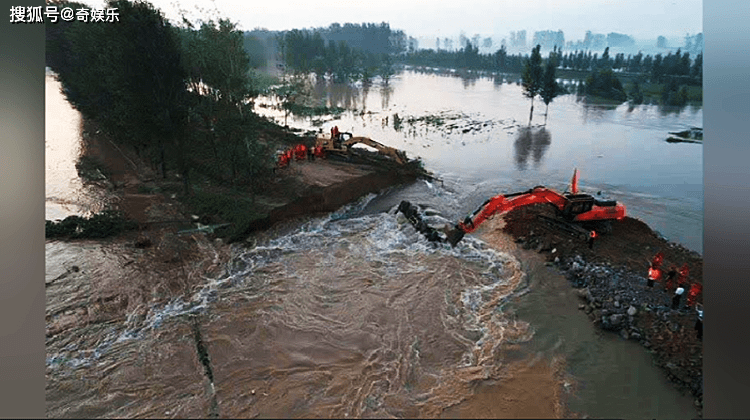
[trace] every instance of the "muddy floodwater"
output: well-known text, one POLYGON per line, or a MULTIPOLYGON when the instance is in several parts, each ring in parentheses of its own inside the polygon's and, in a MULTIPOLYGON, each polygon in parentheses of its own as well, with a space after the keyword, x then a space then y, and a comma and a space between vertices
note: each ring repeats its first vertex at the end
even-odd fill
MULTIPOLYGON (((285 225, 254 238, 254 246, 229 248, 196 236, 192 262, 166 270, 148 261, 163 250, 140 251, 119 241, 46 242, 47 324, 47 414, 51 417, 444 417, 556 417, 569 412, 596 417, 694 418, 693 399, 674 390, 643 348, 615 336, 598 333, 582 311, 568 282, 531 253, 525 253, 505 238, 480 232, 467 236, 456 249, 429 243, 393 210, 403 198, 426 206, 430 224, 452 223, 493 193, 542 184, 563 189, 575 165, 582 171, 582 188, 601 188, 627 205, 665 222, 661 231, 690 237, 702 215, 691 188, 700 182, 700 145, 668 144, 657 138, 662 129, 694 124, 700 109, 665 115, 654 109, 583 111, 582 105, 563 97, 551 105, 546 134, 523 131, 529 108, 516 85, 403 72, 386 88, 376 85, 347 99, 360 112, 343 115, 336 125, 423 157, 427 168, 439 174, 443 183, 422 181, 367 196, 330 214, 285 225), (420 94, 424 112, 464 113, 454 122, 489 121, 486 128, 451 134, 446 127, 392 128, 392 114, 419 116, 412 98, 420 94), (612 164, 612 160, 642 161, 635 156, 648 150, 663 166, 653 184, 612 164), (593 141, 614 125, 621 128, 621 144, 611 135, 600 144, 593 141), (681 167, 688 187, 664 188, 681 167), (567 119, 586 120, 591 130, 582 134, 567 119), (641 115, 628 132, 625 115, 641 115), (676 208, 682 223, 661 213, 676 208), (594 144, 578 153, 575 141, 594 144), (658 155, 669 147, 673 155, 663 160, 658 155)), ((72 172, 80 145, 79 116, 62 99, 57 82, 47 76, 47 216, 82 213, 108 199, 94 200, 72 172), (49 123, 68 126, 67 136, 56 136, 49 123), (51 179, 49 170, 66 173, 51 179)), ((648 165, 640 163, 629 170, 639 173, 648 165)))

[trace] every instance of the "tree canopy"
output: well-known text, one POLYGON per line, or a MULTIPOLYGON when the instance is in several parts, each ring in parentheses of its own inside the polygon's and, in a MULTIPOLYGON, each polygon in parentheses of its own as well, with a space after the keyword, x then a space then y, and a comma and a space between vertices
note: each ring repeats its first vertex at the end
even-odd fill
MULTIPOLYGON (((250 78, 250 59, 245 49, 243 33, 227 20, 203 22, 198 30, 190 26, 179 28, 172 26, 156 8, 146 1, 110 0, 106 6, 119 9, 120 21, 116 24, 88 24, 74 21, 59 25, 47 25, 47 65, 56 72, 66 98, 88 119, 95 120, 115 141, 131 147, 142 157, 152 162, 166 178, 169 168, 179 170, 189 192, 189 172, 194 171, 232 182, 256 182, 264 168, 270 172, 270 155, 259 145, 253 126, 257 120, 247 105, 255 94, 250 78), (210 164, 199 158, 207 152, 214 158, 210 164)), ((59 3, 66 6, 73 3, 59 3)))
POLYGON ((535 96, 539 94, 542 88, 542 78, 543 74, 542 63, 542 58, 540 52, 541 45, 538 45, 532 49, 531 55, 527 62, 522 74, 522 84, 524 95, 531 99, 531 107, 529 121, 530 125, 533 115, 533 101, 535 96))

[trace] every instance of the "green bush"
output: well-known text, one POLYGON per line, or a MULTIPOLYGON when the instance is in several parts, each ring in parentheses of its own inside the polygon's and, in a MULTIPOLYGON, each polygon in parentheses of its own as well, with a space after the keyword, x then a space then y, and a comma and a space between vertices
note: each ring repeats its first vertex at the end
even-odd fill
POLYGON ((188 205, 198 214, 215 216, 225 222, 230 223, 227 227, 221 228, 216 231, 217 235, 224 237, 228 237, 230 242, 241 240, 246 233, 253 222, 267 215, 258 213, 249 198, 245 198, 234 195, 207 192, 203 191, 195 191, 187 200, 188 205))
POLYGON ((70 216, 58 222, 54 222, 49 220, 45 221, 45 238, 92 239, 97 239, 115 236, 125 231, 136 229, 138 224, 135 221, 127 219, 121 212, 114 210, 105 210, 88 218, 77 216, 70 216))
POLYGON ((627 96, 620 81, 611 69, 604 69, 593 73, 587 78, 585 84, 586 94, 612 100, 623 102, 627 100, 627 96))

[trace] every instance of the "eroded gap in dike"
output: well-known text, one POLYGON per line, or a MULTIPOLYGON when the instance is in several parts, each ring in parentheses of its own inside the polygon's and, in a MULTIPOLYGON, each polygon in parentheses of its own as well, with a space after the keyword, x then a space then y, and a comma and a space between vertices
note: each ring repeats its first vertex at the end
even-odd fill
POLYGON ((207 418, 219 418, 219 409, 215 389, 213 372, 209 355, 201 334, 197 316, 191 316, 192 322, 193 335, 196 346, 197 355, 200 362, 204 368, 204 373, 209 380, 210 384, 210 406, 207 418))

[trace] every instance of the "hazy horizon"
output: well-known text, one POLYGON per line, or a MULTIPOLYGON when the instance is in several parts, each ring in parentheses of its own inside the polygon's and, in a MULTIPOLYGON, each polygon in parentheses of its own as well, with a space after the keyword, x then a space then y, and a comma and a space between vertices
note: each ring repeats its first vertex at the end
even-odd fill
MULTIPOLYGON (((684 39, 685 35, 702 32, 703 0, 670 1, 632 0, 628 2, 611 2, 603 0, 573 0, 560 4, 551 0, 529 0, 522 2, 507 0, 473 0, 461 2, 440 0, 382 0, 366 3, 335 0, 319 0, 315 2, 296 0, 277 0, 270 2, 227 0, 152 0, 152 4, 163 12, 168 19, 176 24, 181 23, 181 15, 178 10, 183 9, 191 20, 222 17, 237 23, 242 30, 249 31, 260 28, 276 31, 283 30, 326 27, 333 23, 374 23, 387 22, 393 30, 402 30, 409 36, 426 39, 438 37, 456 38, 462 33, 470 38, 478 33, 482 38, 491 37, 498 42, 512 31, 526 30, 529 44, 535 31, 562 30, 566 41, 582 40, 587 30, 605 35, 614 32, 628 35, 637 40, 649 40, 664 36, 669 39, 684 39), (199 14, 198 7, 205 12, 199 14)), ((88 0, 84 2, 94 7, 103 7, 104 2, 88 0)))

